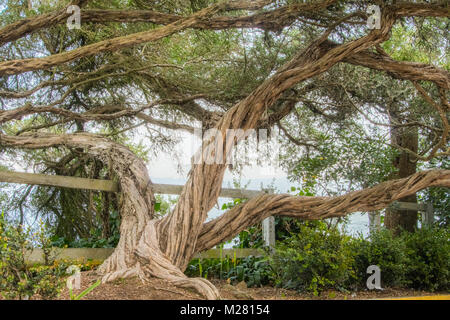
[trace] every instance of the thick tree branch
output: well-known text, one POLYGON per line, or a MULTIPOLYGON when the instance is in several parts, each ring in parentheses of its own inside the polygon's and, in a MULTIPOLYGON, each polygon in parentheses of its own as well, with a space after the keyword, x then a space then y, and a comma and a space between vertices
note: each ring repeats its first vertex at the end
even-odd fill
POLYGON ((440 3, 433 4, 425 3, 409 3, 405 1, 390 6, 390 9, 394 11, 398 17, 402 17, 406 16, 429 17, 450 17, 450 9, 447 1, 443 1, 441 0, 440 3))
MULTIPOLYGON (((34 58, 18 60, 5 61, 0 63, 0 76, 18 74, 29 71, 46 69, 78 59, 95 55, 107 51, 109 52, 130 47, 142 43, 155 41, 191 27, 204 18, 210 17, 219 12, 225 10, 232 10, 236 8, 242 9, 246 4, 254 7, 253 3, 245 1, 232 1, 228 2, 223 2, 213 5, 194 14, 189 17, 178 20, 166 26, 160 28, 102 41, 75 49, 71 51, 65 52, 42 58, 34 58)), ((267 1, 262 1, 263 5, 267 1)))
MULTIPOLYGON (((4 44, 18 39, 26 35, 44 28, 46 28, 57 25, 67 20, 67 18, 71 16, 71 13, 67 13, 67 8, 66 8, 50 13, 23 19, 6 26, 0 30, 0 46, 4 44)), ((77 5, 81 7, 88 1, 85 0, 75 0, 71 2, 71 5, 77 5)))
MULTIPOLYGON (((260 28, 268 30, 279 30, 293 22, 295 18, 303 14, 321 10, 338 0, 324 0, 315 3, 295 4, 248 16, 230 17, 217 17, 198 20, 192 27, 196 29, 215 30, 219 30, 233 28, 260 28)), ((89 9, 85 10, 81 10, 81 19, 82 23, 101 23, 118 22, 125 23, 146 22, 161 25, 167 25, 179 21, 185 17, 177 15, 161 13, 149 10, 114 10, 89 9)), ((65 9, 52 13, 42 15, 21 20, 5 27, 0 30, 0 45, 16 40, 30 33, 35 32, 41 29, 64 23, 69 16, 65 9)), ((274 1, 266 0, 264 1, 230 2, 230 7, 225 11, 236 10, 257 10, 274 1)))
POLYGON ((128 108, 121 105, 117 105, 103 106, 84 113, 79 113, 64 109, 54 107, 53 105, 45 106, 40 106, 34 107, 30 104, 11 110, 0 111, 0 124, 13 120, 19 120, 25 116, 33 114, 49 113, 58 115, 64 117, 64 121, 78 120, 83 122, 92 121, 104 121, 117 119, 123 117, 137 116, 144 120, 150 120, 154 122, 155 120, 142 113, 144 110, 152 108, 157 105, 169 104, 180 105, 191 102, 196 99, 199 99, 205 96, 200 94, 189 97, 177 99, 161 99, 135 109, 128 108))
MULTIPOLYGON (((221 151, 224 160, 231 151, 234 145, 234 141, 225 141, 227 129, 255 129, 264 112, 268 109, 280 98, 283 93, 298 83, 324 72, 347 57, 358 52, 365 50, 387 39, 395 18, 387 11, 383 17, 382 29, 374 31, 364 37, 336 47, 330 47, 325 38, 320 38, 282 67, 278 71, 275 75, 265 81, 246 98, 227 111, 216 126, 217 130, 222 133, 222 150, 216 150, 215 154, 221 151)), ((195 251, 197 238, 209 211, 214 205, 219 195, 226 166, 225 160, 217 164, 208 164, 204 161, 200 164, 194 164, 189 174, 189 178, 183 189, 176 207, 172 213, 162 218, 157 224, 160 231, 160 242, 161 248, 174 264, 184 269, 195 251)), ((199 152, 209 149, 216 141, 215 137, 205 142, 199 152)), ((238 141, 243 137, 237 137, 238 141)))
POLYGON ((308 220, 313 220, 344 216, 354 212, 368 212, 382 209, 395 201, 429 187, 450 187, 450 170, 432 170, 417 173, 407 178, 388 181, 371 188, 353 192, 337 197, 301 197, 284 194, 279 195, 267 194, 254 198, 228 211, 221 216, 205 224, 199 236, 195 252, 201 252, 225 241, 231 239, 245 229, 260 222, 267 217, 274 215, 292 217, 308 220))
POLYGON ((439 86, 447 90, 450 90, 450 73, 446 70, 435 67, 431 65, 413 62, 396 61, 385 55, 379 54, 367 50, 347 57, 343 61, 355 65, 362 66, 377 70, 384 71, 393 77, 399 79, 415 81, 423 80, 424 81, 430 81, 434 82, 439 86))

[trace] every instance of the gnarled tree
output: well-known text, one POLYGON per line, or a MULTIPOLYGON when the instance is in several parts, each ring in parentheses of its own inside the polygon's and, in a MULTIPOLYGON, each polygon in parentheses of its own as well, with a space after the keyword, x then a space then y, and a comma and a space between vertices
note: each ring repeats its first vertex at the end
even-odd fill
MULTIPOLYGON (((254 129, 263 126, 273 126, 290 113, 303 96, 316 88, 317 78, 338 64, 348 63, 387 73, 397 79, 414 82, 439 115, 441 122, 440 137, 426 159, 449 155, 447 143, 448 129, 446 93, 450 87, 450 77, 446 70, 427 64, 394 60, 379 46, 389 39, 392 27, 400 20, 409 17, 449 17, 447 4, 403 3, 385 4, 381 9, 381 29, 365 30, 367 1, 322 0, 309 3, 286 3, 278 1, 212 1, 199 10, 188 8, 170 13, 151 10, 103 9, 90 8, 89 1, 79 1, 83 26, 95 23, 150 23, 137 33, 131 26, 124 35, 101 40, 81 34, 61 48, 53 34, 63 29, 67 16, 66 7, 13 22, 0 29, 0 40, 7 58, 0 62, 2 109, 0 113, 0 144, 2 148, 24 150, 58 148, 80 150, 110 167, 118 178, 121 191, 120 208, 121 214, 120 241, 114 252, 99 268, 105 282, 124 277, 137 276, 144 280, 153 277, 165 279, 179 286, 194 288, 209 299, 220 298, 217 290, 208 280, 187 278, 183 272, 194 255, 233 237, 242 230, 272 215, 296 217, 304 219, 320 219, 342 216, 353 212, 378 210, 397 200, 432 186, 450 187, 450 172, 445 170, 423 171, 408 177, 385 182, 374 187, 336 197, 298 197, 287 195, 262 195, 235 207, 218 218, 206 223, 207 214, 217 201, 227 164, 193 163, 186 183, 174 211, 163 217, 155 216, 152 184, 144 162, 125 146, 112 139, 85 131, 96 129, 94 124, 138 119, 146 123, 170 129, 192 131, 193 126, 156 117, 146 111, 162 106, 196 120, 202 120, 205 127, 217 129, 225 140, 228 129, 254 129), (177 77, 150 71, 163 68, 182 69, 193 61, 179 65, 171 61, 148 64, 147 44, 162 45, 157 41, 188 30, 261 29, 269 35, 298 26, 308 28, 315 27, 314 37, 301 40, 309 44, 297 48, 296 52, 274 70, 267 70, 266 78, 257 81, 254 85, 227 95, 219 88, 202 91, 193 84, 170 82, 177 77), (102 86, 92 95, 91 85, 109 81, 118 90, 124 90, 123 83, 115 79, 115 75, 134 85, 133 90, 140 89, 148 103, 133 107, 119 99, 111 99, 106 104, 105 91, 114 96, 114 91, 102 86), (19 40, 38 36, 50 55, 42 57, 19 57, 19 40), (435 86, 439 103, 425 92, 418 82, 430 83, 435 86), (29 80, 29 85, 23 90, 12 90, 13 79, 29 80), (58 97, 47 104, 36 105, 40 95, 58 97), (78 132, 71 132, 63 125, 76 124, 78 132), (13 123, 20 120, 18 129, 13 123), (220 108, 208 108, 209 104, 220 108)), ((223 140, 220 152, 226 156, 236 145, 223 140)), ((215 143, 214 139, 204 140, 200 152, 215 143)))

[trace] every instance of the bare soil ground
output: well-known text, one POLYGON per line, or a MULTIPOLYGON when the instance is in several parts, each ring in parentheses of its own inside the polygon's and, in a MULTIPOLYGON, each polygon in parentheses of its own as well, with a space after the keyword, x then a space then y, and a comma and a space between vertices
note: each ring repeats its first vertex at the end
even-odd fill
MULTIPOLYGON (((253 299, 258 300, 351 300, 378 299, 396 297, 407 297, 426 296, 444 294, 449 293, 426 292, 409 289, 402 289, 388 288, 382 291, 360 291, 346 294, 336 291, 330 291, 324 292, 318 297, 312 295, 299 293, 295 291, 272 287, 250 288, 246 288, 245 283, 241 283, 233 286, 224 281, 218 280, 211 280, 219 289, 223 299, 234 300, 249 300, 253 299)), ((144 284, 138 278, 133 278, 100 285, 90 293, 83 298, 83 300, 195 300, 202 300, 204 299, 193 291, 178 288, 163 280, 154 279, 149 282, 144 284)), ((81 288, 73 292, 77 294, 81 292, 97 281, 97 276, 91 271, 86 272, 82 272, 81 288)), ((70 299, 69 294, 66 288, 58 299, 63 300, 70 299)))

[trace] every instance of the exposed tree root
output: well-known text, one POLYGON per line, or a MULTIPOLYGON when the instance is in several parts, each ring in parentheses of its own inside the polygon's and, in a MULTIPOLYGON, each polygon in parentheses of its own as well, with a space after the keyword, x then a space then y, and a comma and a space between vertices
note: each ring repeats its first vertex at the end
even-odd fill
POLYGON ((193 289, 208 299, 219 299, 220 295, 215 286, 205 279, 201 278, 188 278, 179 268, 175 266, 159 248, 159 242, 157 236, 158 233, 154 223, 158 220, 152 220, 147 225, 143 233, 137 246, 133 251, 136 258, 136 264, 131 268, 123 268, 121 264, 114 265, 114 261, 118 260, 112 260, 101 266, 99 272, 107 272, 103 276, 102 282, 112 281, 118 278, 124 278, 137 276, 144 282, 152 277, 166 280, 180 287, 193 289))

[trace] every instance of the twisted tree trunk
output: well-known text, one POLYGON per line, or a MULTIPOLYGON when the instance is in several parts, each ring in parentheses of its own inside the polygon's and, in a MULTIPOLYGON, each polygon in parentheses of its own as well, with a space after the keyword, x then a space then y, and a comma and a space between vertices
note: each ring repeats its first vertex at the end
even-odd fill
MULTIPOLYGON (((0 145, 31 149, 65 146, 73 148, 84 148, 87 153, 110 166, 118 178, 120 186, 120 207, 121 219, 119 243, 113 253, 100 267, 98 271, 102 276, 102 282, 112 281, 116 279, 137 276, 143 280, 153 277, 162 278, 182 287, 191 287, 209 299, 215 299, 219 297, 218 291, 209 281, 199 278, 192 279, 185 276, 182 269, 169 258, 175 254, 166 254, 161 248, 160 236, 164 231, 158 224, 159 220, 154 218, 154 205, 155 201, 150 180, 145 163, 126 147, 104 138, 95 135, 83 133, 68 135, 58 135, 44 134, 15 137, 0 136, 0 145)), ((184 222, 180 222, 179 227, 183 227, 184 222)), ((172 250, 178 250, 179 246, 172 250)))
MULTIPOLYGON (((418 216, 418 212, 414 210, 404 210, 393 208, 387 208, 384 221, 386 228, 390 229, 396 235, 400 234, 400 232, 404 230, 412 233, 417 228, 418 216)), ((391 141, 393 145, 397 145, 407 150, 417 153, 418 151, 418 128, 401 128, 393 127, 391 130, 391 141)), ((395 159, 393 165, 398 170, 394 174, 394 178, 402 178, 407 177, 415 173, 417 169, 417 159, 412 154, 405 151, 400 151, 399 155, 395 159)), ((405 202, 417 203, 417 198, 415 193, 399 200, 405 202)), ((391 123, 394 119, 396 123, 401 123, 401 122, 395 109, 391 113, 391 123)))

